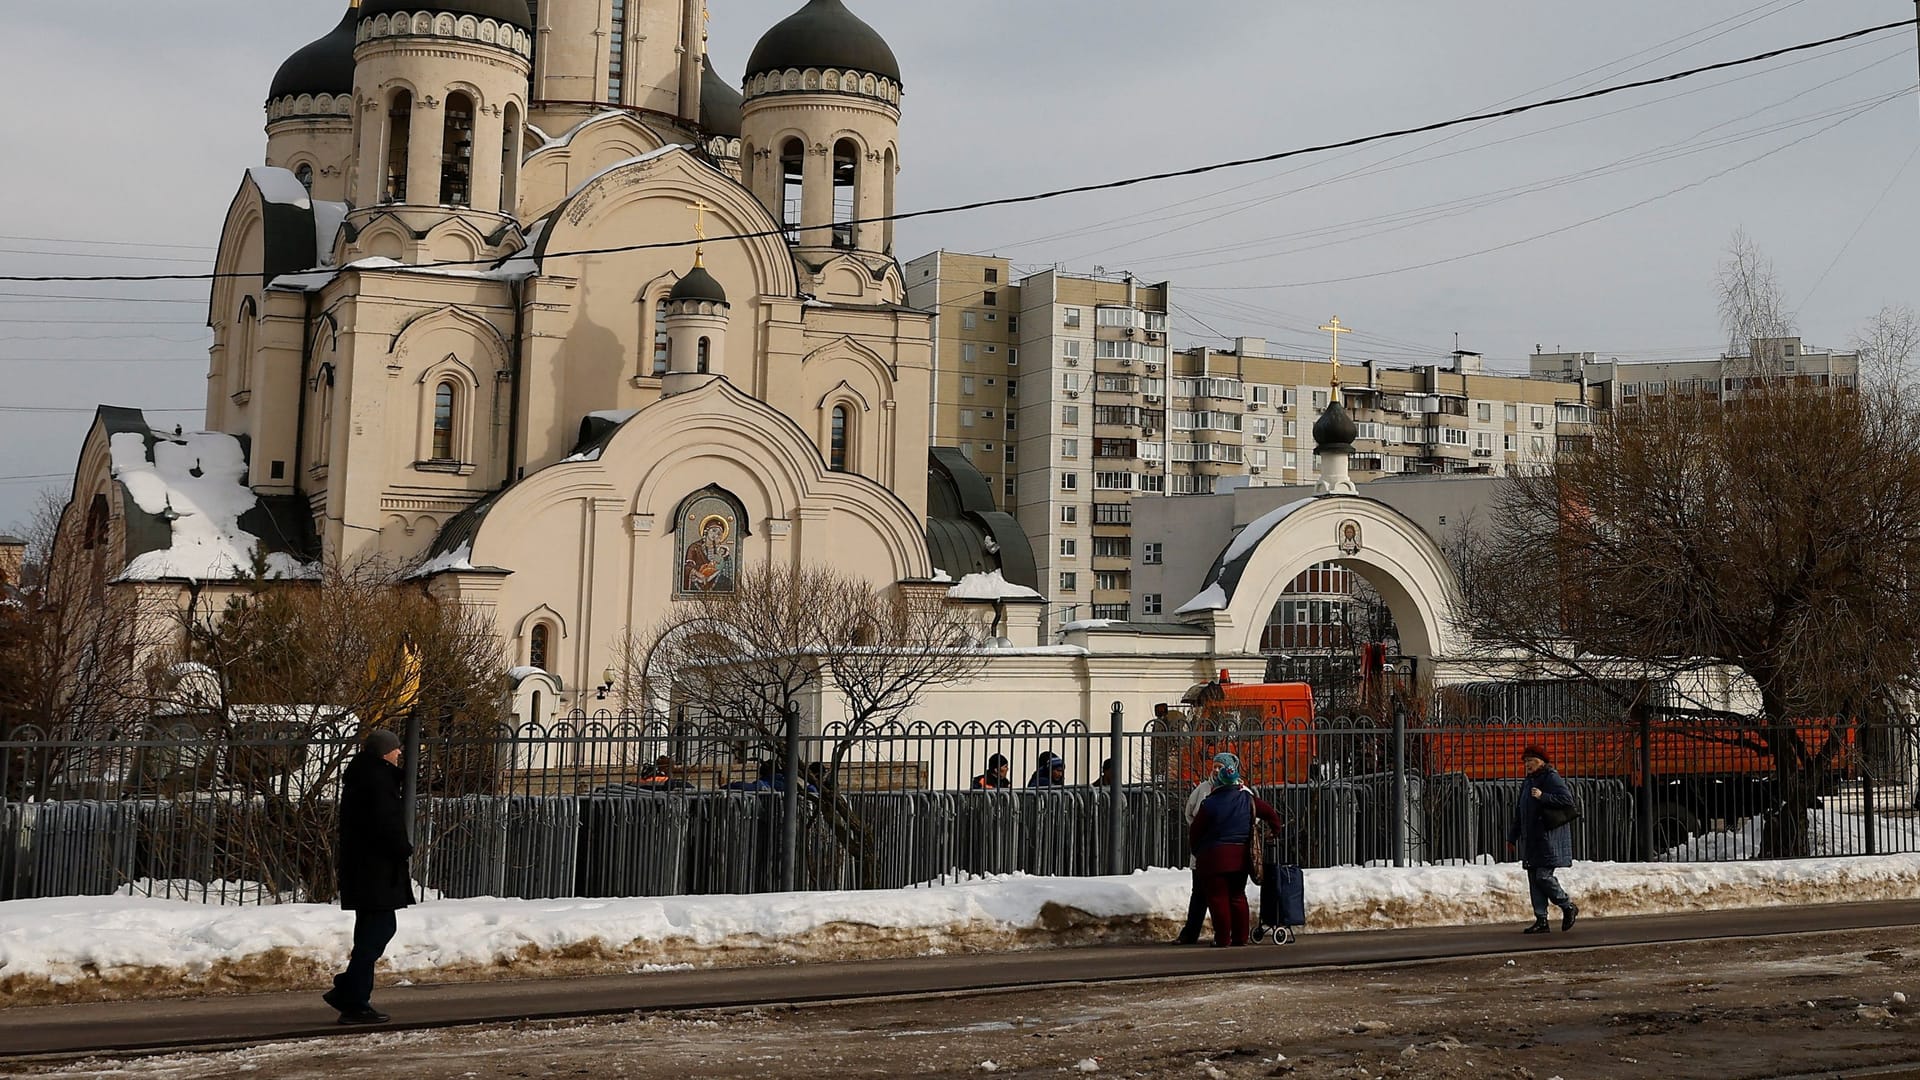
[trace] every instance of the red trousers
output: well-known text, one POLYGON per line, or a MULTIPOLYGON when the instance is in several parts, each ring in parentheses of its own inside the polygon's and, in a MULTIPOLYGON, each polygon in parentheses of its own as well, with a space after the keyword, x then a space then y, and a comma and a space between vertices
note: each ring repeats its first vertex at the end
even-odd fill
POLYGON ((1247 869, 1242 869, 1206 873, 1201 880, 1202 888, 1212 920, 1215 945, 1247 945, 1250 937, 1250 914, 1246 891, 1249 876, 1247 869))

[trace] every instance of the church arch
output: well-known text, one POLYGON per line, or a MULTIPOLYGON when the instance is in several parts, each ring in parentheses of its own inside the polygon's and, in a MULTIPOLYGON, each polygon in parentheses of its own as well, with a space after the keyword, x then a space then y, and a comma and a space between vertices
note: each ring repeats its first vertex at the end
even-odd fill
POLYGON ((447 92, 443 105, 443 136, 437 201, 442 205, 465 207, 472 206, 472 170, 477 102, 474 93, 463 88, 447 92))
POLYGON ((408 161, 414 105, 414 93, 409 87, 396 87, 389 91, 386 98, 386 121, 381 159, 384 163, 385 175, 381 190, 383 202, 405 203, 408 195, 408 161))

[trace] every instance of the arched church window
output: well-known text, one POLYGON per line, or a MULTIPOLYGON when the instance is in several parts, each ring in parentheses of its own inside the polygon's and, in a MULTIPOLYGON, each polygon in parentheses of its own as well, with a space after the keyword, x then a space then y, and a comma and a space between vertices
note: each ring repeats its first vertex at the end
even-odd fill
POLYGON ((504 112, 501 174, 500 212, 511 215, 517 212, 517 179, 521 149, 521 137, 518 105, 509 102, 504 112))
POLYGON ((295 171, 296 178, 307 191, 311 192, 313 186, 314 172, 312 164, 302 162, 295 171))
POLYGON ((710 339, 702 336, 697 342, 696 363, 696 371, 701 374, 707 374, 710 370, 710 354, 711 346, 710 339))
POLYGON ((443 205, 470 206, 472 201, 471 182, 474 129, 474 104, 471 96, 462 91, 448 94, 445 104, 444 137, 442 147, 440 201, 443 205))
POLYGON ((743 559, 742 544, 747 535, 745 514, 739 501, 722 488, 711 486, 689 496, 681 505, 676 516, 676 541, 677 565, 675 596, 694 597, 735 592, 743 559))
POLYGON ((891 219, 895 212, 895 181, 897 169, 896 158, 893 148, 889 147, 883 154, 881 179, 883 198, 882 212, 884 217, 889 219, 882 224, 883 250, 890 253, 893 249, 894 224, 891 219))
POLYGON ((798 242, 798 227, 802 218, 803 176, 805 157, 805 146, 798 138, 791 138, 783 144, 780 154, 780 165, 782 180, 782 220, 788 242, 798 242))
POLYGON ((438 385, 435 392, 432 426, 431 458, 435 460, 449 461, 454 459, 455 409, 456 391, 453 382, 445 381, 438 385))
POLYGON ((529 635, 529 643, 528 662, 530 666, 549 671, 549 629, 546 623, 536 623, 532 628, 529 635))
POLYGON ((394 92, 388 111, 388 133, 386 163, 386 180, 384 198, 386 202, 405 202, 407 198, 408 163, 413 96, 410 91, 402 89, 394 92))
POLYGON ((103 494, 96 494, 90 502, 83 533, 83 548, 88 551, 105 545, 109 539, 110 516, 107 497, 103 494))
POLYGON ((833 245, 837 248, 850 249, 856 246, 856 226, 852 224, 856 214, 861 153, 858 144, 850 139, 842 139, 835 145, 832 177, 833 217, 833 245))
POLYGON ((671 342, 666 326, 668 302, 663 298, 655 302, 653 317, 653 335, 652 374, 657 377, 666 374, 669 368, 671 349, 671 342))
POLYGON ((608 43, 608 61, 607 102, 621 105, 624 101, 624 66, 626 47, 628 0, 612 0, 608 43))
POLYGON ((232 366, 232 378, 229 392, 235 394, 245 393, 250 389, 251 369, 255 344, 255 326, 257 319, 257 310, 253 297, 247 297, 242 302, 236 317, 234 340, 235 346, 231 360, 232 366))
POLYGON ((834 406, 831 415, 831 425, 829 459, 829 467, 835 471, 846 471, 849 439, 849 417, 847 408, 843 405, 834 406))

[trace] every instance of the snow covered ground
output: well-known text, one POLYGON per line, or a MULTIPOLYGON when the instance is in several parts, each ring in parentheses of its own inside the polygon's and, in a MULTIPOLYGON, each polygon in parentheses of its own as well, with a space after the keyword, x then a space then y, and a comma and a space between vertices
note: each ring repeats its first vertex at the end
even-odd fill
MULTIPOLYGON (((457 980, 982 951, 1171 937, 1186 908, 1190 878, 1185 870, 1148 870, 1120 877, 1064 878, 1009 876, 898 891, 564 900, 435 900, 405 911, 386 959, 396 976, 416 980, 457 980)), ((304 987, 345 961, 352 916, 321 905, 236 906, 119 896, 0 902, 0 1004, 304 987)), ((1920 855, 1735 863, 1580 864, 1561 876, 1589 917, 1833 902, 1920 898, 1920 855)), ((1503 865, 1311 869, 1306 872, 1310 932, 1525 920, 1525 882, 1518 866, 1503 865)))

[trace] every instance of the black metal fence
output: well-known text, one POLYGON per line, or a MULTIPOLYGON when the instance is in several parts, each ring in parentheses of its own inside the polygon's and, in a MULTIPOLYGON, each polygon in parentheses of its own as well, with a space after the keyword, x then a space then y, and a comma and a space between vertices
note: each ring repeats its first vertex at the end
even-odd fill
MULTIPOLYGON (((1914 723, 1760 725, 1651 720, 1574 723, 1480 717, 1444 724, 1323 718, 1290 726, 1227 709, 1129 726, 1124 720, 916 724, 867 732, 695 728, 654 717, 580 714, 545 729, 425 739, 417 754, 416 880, 434 895, 540 898, 899 888, 982 874, 1088 875, 1187 865, 1186 801, 1221 751, 1237 753, 1252 784, 1287 817, 1290 857, 1307 866, 1498 862, 1512 858, 1505 842, 1521 787, 1520 751, 1534 745, 1554 760, 1581 805, 1572 840, 1576 860, 1711 860, 1920 852, 1920 812, 1915 806, 1920 734, 1914 723)), ((349 732, 326 726, 220 736, 183 724, 107 739, 60 738, 27 730, 0 744, 0 899, 123 892, 242 903, 331 898, 338 778, 354 747, 349 732)))

